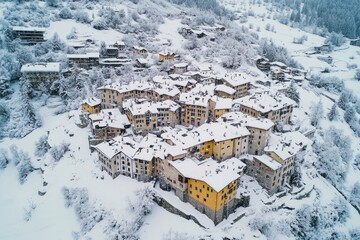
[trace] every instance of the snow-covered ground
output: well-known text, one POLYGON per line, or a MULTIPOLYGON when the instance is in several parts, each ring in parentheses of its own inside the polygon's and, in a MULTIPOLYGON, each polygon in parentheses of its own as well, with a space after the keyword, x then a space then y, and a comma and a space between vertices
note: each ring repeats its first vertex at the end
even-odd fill
MULTIPOLYGON (((96 153, 90 151, 88 141, 89 129, 76 126, 76 111, 55 116, 56 105, 62 105, 57 98, 48 100, 48 104, 37 109, 42 121, 43 125, 22 139, 1 139, 1 148, 6 149, 8 156, 12 156, 10 149, 12 145, 29 154, 34 168, 41 168, 43 172, 36 170, 28 176, 24 184, 19 183, 17 169, 11 161, 5 170, 0 170, 0 204, 1 208, 0 225, 0 239, 73 239, 74 233, 82 231, 79 220, 73 207, 66 207, 63 192, 63 188, 87 188, 90 201, 95 203, 96 207, 111 212, 118 221, 126 219, 129 213, 128 203, 136 198, 136 191, 146 186, 152 187, 152 183, 145 184, 123 176, 113 179, 99 168, 96 153), (48 153, 43 159, 34 156, 36 140, 49 132, 49 145, 57 146, 63 143, 70 143, 70 149, 58 163, 48 153), (40 196, 39 191, 46 195, 40 196)), ((192 221, 173 214, 156 205, 152 208, 152 213, 146 217, 139 231, 139 239, 162 239, 171 235, 170 239, 176 239, 175 236, 190 237, 194 239, 220 239, 224 237, 244 239, 267 239, 259 230, 252 230, 248 223, 256 219, 269 219, 276 224, 290 216, 304 204, 312 205, 317 202, 324 206, 328 204, 336 197, 342 198, 341 194, 311 166, 316 157, 310 154, 304 161, 309 164, 303 168, 303 180, 305 185, 303 189, 294 189, 293 192, 301 191, 278 198, 275 196, 269 197, 261 187, 250 177, 243 177, 240 191, 251 194, 250 206, 246 208, 239 208, 225 220, 215 227, 210 219, 196 210, 188 203, 181 202, 172 192, 165 192, 156 187, 154 190, 165 199, 186 214, 193 215, 205 228, 201 227, 192 221), (310 191, 314 186, 315 190, 307 197, 300 200, 295 198, 310 191), (296 209, 293 210, 285 209, 273 210, 283 206, 296 209)), ((360 83, 352 79, 356 70, 347 69, 348 64, 360 64, 360 48, 349 46, 326 55, 333 56, 334 64, 330 65, 318 59, 316 55, 306 56, 305 52, 323 43, 324 38, 282 24, 272 19, 249 16, 244 26, 253 25, 253 32, 260 26, 259 36, 273 40, 276 44, 286 47, 294 58, 308 71, 318 73, 327 67, 331 69, 329 76, 337 76, 345 81, 345 86, 360 95, 360 83), (307 35, 308 39, 301 45, 293 43, 293 38, 307 35), (267 24, 274 26, 275 32, 264 30, 267 24)), ((72 27, 76 28, 79 36, 109 43, 122 39, 124 35, 114 30, 99 31, 86 24, 78 23, 73 20, 64 20, 51 23, 47 34, 49 38, 56 32, 64 42, 72 27)), ((300 107, 294 110, 294 118, 302 129, 310 128, 309 113, 312 106, 319 101, 323 102, 325 116, 329 111, 334 102, 319 91, 304 83, 303 88, 299 88, 301 101, 300 107)), ((185 39, 176 31, 181 25, 180 19, 165 18, 164 23, 160 25, 158 38, 162 40, 171 40, 170 50, 181 51, 185 39)), ((321 121, 321 128, 326 129, 332 125, 342 130, 352 141, 353 156, 360 152, 360 139, 356 137, 344 120, 330 122, 324 117, 321 121)), ((104 229, 108 223, 100 220, 91 231, 79 236, 81 240, 87 237, 94 239, 107 239, 104 229)), ((343 231, 360 228, 360 216, 354 208, 347 203, 350 213, 350 218, 346 223, 338 227, 343 231)), ((241 0, 238 5, 230 6, 235 10, 248 11, 251 7, 258 16, 267 12, 266 6, 250 5, 247 0, 241 0)), ((360 175, 350 161, 344 192, 349 191, 360 175)), ((288 236, 277 236, 278 239, 288 239, 288 236)))

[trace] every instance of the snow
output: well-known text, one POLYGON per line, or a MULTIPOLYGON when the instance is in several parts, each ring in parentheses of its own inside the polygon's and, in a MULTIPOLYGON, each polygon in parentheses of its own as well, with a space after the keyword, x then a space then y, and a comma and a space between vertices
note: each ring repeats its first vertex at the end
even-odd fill
POLYGON ((173 166, 183 175, 187 178, 194 179, 206 182, 210 186, 217 192, 219 192, 225 187, 232 182, 240 177, 246 165, 237 159, 235 158, 231 158, 221 162, 222 163, 218 163, 213 159, 208 159, 201 161, 194 159, 188 159, 174 161, 169 163, 173 166))
POLYGON ((39 63, 35 64, 26 64, 21 67, 21 72, 24 73, 36 73, 41 72, 52 73, 50 72, 59 73, 60 71, 60 63, 39 63))
POLYGON ((113 108, 115 109, 103 109, 97 114, 90 114, 89 117, 92 121, 93 127, 95 129, 99 127, 101 128, 103 127, 107 127, 107 126, 111 128, 125 129, 125 126, 131 125, 126 115, 121 113, 119 109, 117 108, 113 108))
POLYGON ((262 163, 270 168, 275 171, 280 168, 282 167, 282 165, 274 159, 271 157, 265 154, 264 154, 260 156, 253 156, 254 158, 258 160, 262 163))
POLYGON ((18 26, 14 26, 11 28, 15 31, 22 31, 37 32, 44 32, 48 29, 45 28, 37 27, 28 27, 18 26))

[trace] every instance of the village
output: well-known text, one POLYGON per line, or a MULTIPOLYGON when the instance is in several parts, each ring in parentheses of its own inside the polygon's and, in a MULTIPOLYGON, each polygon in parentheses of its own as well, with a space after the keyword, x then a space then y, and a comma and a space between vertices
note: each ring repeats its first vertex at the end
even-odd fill
MULTIPOLYGON (((135 46, 127 46, 120 40, 97 51, 75 54, 67 54, 68 66, 65 70, 60 63, 48 63, 28 64, 22 65, 21 72, 32 84, 35 88, 42 82, 47 81, 51 82, 74 70, 85 72, 94 67, 107 67, 114 68, 125 65, 133 66, 138 71, 151 67, 150 55, 155 55, 159 62, 168 62, 169 67, 164 75, 159 75, 146 80, 141 77, 128 82, 122 82, 114 79, 113 83, 98 87, 96 96, 86 98, 81 105, 81 121, 84 126, 90 126, 91 134, 88 140, 91 148, 97 152, 101 170, 106 172, 113 178, 122 175, 144 182, 153 181, 166 191, 172 191, 179 199, 192 205, 199 211, 207 215, 215 224, 219 223, 239 206, 247 207, 252 198, 238 193, 240 180, 244 174, 254 177, 270 196, 277 192, 291 190, 291 179, 294 173, 298 154, 306 150, 307 146, 312 144, 308 134, 299 132, 291 121, 293 109, 297 107, 297 103, 286 96, 291 84, 301 85, 306 78, 306 71, 289 67, 281 62, 271 62, 266 58, 258 56, 254 60, 256 67, 265 74, 259 77, 242 72, 218 72, 209 65, 196 71, 188 70, 191 66, 165 45, 163 51, 156 53, 149 52, 145 47, 135 46), (123 52, 127 48, 136 57, 135 62, 123 52)), ((33 44, 44 41, 44 28, 13 28, 16 36, 26 44, 33 44)), ((209 37, 210 42, 214 39, 210 31, 227 31, 223 26, 217 26, 212 29, 200 30, 185 28, 181 30, 183 36, 194 35, 198 38, 209 37)), ((85 40, 81 43, 74 44, 73 48, 80 48, 93 43, 85 40)))

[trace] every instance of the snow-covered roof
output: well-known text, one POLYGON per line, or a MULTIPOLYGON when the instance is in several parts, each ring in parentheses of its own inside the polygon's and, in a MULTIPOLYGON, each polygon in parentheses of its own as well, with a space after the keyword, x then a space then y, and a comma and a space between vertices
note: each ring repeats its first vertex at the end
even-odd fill
POLYGON ((270 65, 275 66, 277 66, 283 68, 287 67, 287 65, 281 62, 270 62, 270 65))
POLYGON ((195 140, 199 144, 209 141, 221 142, 222 141, 238 138, 250 135, 250 133, 246 127, 245 126, 230 124, 232 123, 220 122, 213 122, 209 123, 206 123, 191 131, 195 140))
POLYGON ((264 154, 260 156, 253 156, 254 159, 256 159, 273 170, 275 171, 282 167, 282 165, 274 159, 271 157, 265 154, 264 154))
POLYGON ((87 98, 81 103, 86 104, 87 104, 92 107, 96 106, 100 104, 101 104, 101 99, 94 97, 90 97, 88 98, 87 98))
POLYGON ((270 119, 264 118, 255 118, 249 115, 245 114, 241 112, 230 112, 224 114, 219 118, 216 120, 219 122, 226 122, 239 123, 247 127, 262 129, 267 130, 274 126, 274 124, 270 119))
POLYGON ((99 53, 97 52, 92 52, 92 53, 76 54, 67 54, 67 58, 70 59, 82 59, 95 58, 99 58, 99 53))
POLYGON ((293 131, 295 132, 289 132, 281 134, 272 134, 269 141, 268 146, 263 149, 267 152, 273 152, 285 161, 287 159, 295 155, 305 147, 311 145, 312 145, 313 141, 309 139, 301 133, 297 131, 293 131))
POLYGON ((129 111, 130 111, 133 116, 138 115, 142 115, 149 111, 150 113, 155 114, 159 113, 159 109, 167 109, 174 112, 175 111, 180 108, 180 105, 171 100, 167 100, 160 102, 148 102, 148 101, 141 103, 136 103, 136 102, 132 100, 128 100, 123 102, 123 108, 129 111))
POLYGON ((59 73, 60 71, 60 63, 56 62, 52 62, 54 63, 42 63, 30 64, 26 64, 21 67, 21 73, 35 73, 40 72, 55 73, 59 73))
POLYGON ((170 155, 175 156, 185 154, 188 152, 177 146, 172 146, 168 144, 162 139, 152 134, 147 134, 141 141, 139 144, 139 150, 135 153, 134 158, 137 159, 147 161, 151 161, 154 157, 156 158, 165 159, 166 156, 170 154, 170 155))
POLYGON ((137 46, 133 46, 134 49, 140 51, 147 51, 147 49, 143 47, 137 46))
POLYGON ((154 88, 154 86, 152 83, 144 81, 133 81, 135 82, 126 83, 128 84, 115 83, 108 85, 97 88, 99 89, 97 90, 108 89, 120 92, 118 93, 123 93, 136 90, 143 91, 148 90, 154 88))
POLYGON ((215 110, 226 109, 231 109, 232 107, 232 99, 228 98, 224 98, 216 96, 214 96, 210 99, 215 102, 215 110))
POLYGON ((237 72, 233 73, 224 73, 219 75, 218 77, 222 79, 228 83, 230 85, 234 87, 248 83, 251 81, 251 77, 244 73, 237 72))
POLYGON ((170 51, 166 49, 167 50, 164 50, 160 52, 159 51, 159 55, 167 56, 174 55, 175 55, 175 53, 170 51))
POLYGON ((36 32, 34 31, 39 32, 45 32, 46 30, 46 28, 38 27, 31 27, 17 26, 13 26, 12 29, 14 31, 23 31, 36 32))
POLYGON ((187 158, 183 160, 171 161, 170 164, 176 169, 184 176, 187 178, 193 179, 205 182, 217 192, 219 192, 232 182, 240 178, 244 169, 246 165, 238 159, 234 158, 231 158, 220 163, 212 159, 208 159, 201 161, 194 159, 187 158))
POLYGON ((185 68, 189 65, 186 63, 178 63, 173 65, 175 66, 173 67, 178 68, 185 68))
POLYGON ((136 60, 141 64, 147 64, 148 62, 146 59, 142 58, 137 58, 136 60))
POLYGON ((119 136, 107 141, 105 141, 95 146, 95 148, 103 154, 109 159, 113 158, 113 157, 121 152, 128 156, 129 157, 133 157, 133 156, 136 152, 138 149, 138 145, 132 138, 128 137, 125 137, 119 136))
POLYGON ((111 109, 103 109, 97 114, 90 114, 89 117, 92 121, 93 125, 93 128, 111 127, 112 128, 124 129, 126 125, 130 125, 130 123, 126 115, 121 113, 119 109, 118 108, 115 108, 111 109))
POLYGON ((194 139, 193 134, 192 134, 187 130, 183 128, 181 128, 163 127, 163 132, 160 137, 166 140, 169 140, 175 145, 181 148, 182 149, 187 149, 194 146, 198 145, 198 142, 194 139))
POLYGON ((206 107, 208 106, 208 102, 210 98, 210 96, 203 96, 197 95, 190 93, 181 93, 179 97, 179 101, 182 102, 187 105, 199 106, 206 107))
POLYGON ((215 91, 219 91, 224 92, 230 95, 233 95, 236 91, 236 90, 226 85, 222 84, 223 85, 216 85, 215 90, 215 91))
POLYGON ((253 109, 257 111, 262 113, 266 113, 271 111, 275 111, 284 108, 284 107, 292 105, 292 106, 296 104, 294 101, 287 97, 285 95, 278 92, 274 94, 275 93, 271 93, 268 91, 260 92, 234 100, 234 104, 239 104, 253 109))

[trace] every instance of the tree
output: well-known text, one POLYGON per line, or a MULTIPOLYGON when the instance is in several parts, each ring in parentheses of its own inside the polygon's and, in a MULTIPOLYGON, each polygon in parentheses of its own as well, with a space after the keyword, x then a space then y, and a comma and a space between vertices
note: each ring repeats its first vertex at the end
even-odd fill
POLYGON ((338 104, 339 108, 340 108, 344 110, 345 110, 347 106, 349 101, 349 97, 346 91, 343 91, 341 94, 337 104, 338 104))
POLYGON ((299 92, 297 90, 295 83, 292 81, 289 88, 286 93, 286 96, 293 100, 298 104, 299 104, 300 100, 299 92))
POLYGON ((71 19, 72 17, 72 13, 70 9, 66 7, 64 8, 62 8, 59 13, 60 18, 65 19, 71 19))
POLYGON ((99 51, 100 57, 104 57, 106 54, 106 46, 105 42, 102 41, 100 44, 100 50, 99 51))
POLYGON ((357 206, 358 209, 360 209, 360 182, 356 182, 353 187, 350 194, 349 200, 352 205, 357 206))
POLYGON ((39 157, 41 157, 45 155, 51 147, 50 146, 48 142, 48 134, 41 136, 37 142, 35 144, 36 148, 35 151, 35 155, 39 157))
POLYGON ((360 69, 357 69, 354 77, 356 80, 360 81, 360 69))
POLYGON ((323 116, 323 106, 322 101, 319 101, 318 103, 311 108, 310 119, 311 125, 315 126, 316 128, 319 125, 320 121, 323 116))
POLYGON ((346 40, 342 34, 338 34, 334 32, 332 32, 325 41, 325 43, 332 44, 330 45, 338 46, 338 47, 342 45, 346 42, 346 40))
POLYGON ((333 105, 328 114, 328 119, 331 121, 337 120, 339 116, 339 114, 336 104, 333 104, 333 105))
POLYGON ((293 176, 292 174, 291 179, 291 184, 297 187, 301 187, 302 185, 302 175, 300 166, 299 162, 296 162, 295 164, 293 176))
POLYGON ((348 123, 350 123, 353 119, 354 121, 355 115, 355 110, 353 106, 348 106, 345 111, 344 116, 344 120, 348 123))
POLYGON ((46 0, 46 4, 47 2, 48 6, 53 7, 58 7, 59 5, 59 1, 57 0, 46 0))
POLYGON ((69 148, 70 144, 66 143, 62 143, 61 145, 52 147, 50 151, 51 156, 53 157, 55 161, 59 161, 64 155, 64 154, 70 150, 69 148))
POLYGON ((0 149, 0 170, 3 169, 5 169, 9 162, 9 160, 6 154, 6 150, 4 149, 0 149))

